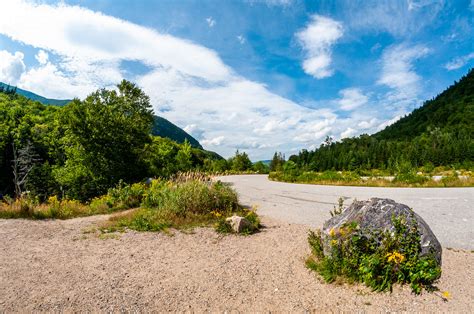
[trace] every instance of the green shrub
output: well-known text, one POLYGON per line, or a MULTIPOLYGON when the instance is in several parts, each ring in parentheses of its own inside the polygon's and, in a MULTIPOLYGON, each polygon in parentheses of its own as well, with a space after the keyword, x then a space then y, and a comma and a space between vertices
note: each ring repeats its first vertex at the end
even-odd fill
MULTIPOLYGON (((226 228, 225 224, 225 218, 236 212, 242 211, 239 206, 236 192, 228 186, 220 182, 193 180, 186 180, 178 182, 170 181, 154 180, 149 188, 144 193, 142 201, 142 208, 131 215, 123 218, 117 223, 121 226, 125 226, 138 231, 159 231, 168 228, 185 228, 199 226, 207 226, 215 224, 222 220, 221 227, 222 232, 226 228)), ((249 216, 255 221, 258 217, 249 216)))
POLYGON ((421 175, 417 175, 417 174, 413 172, 409 172, 407 173, 400 173, 396 175, 393 182, 398 182, 410 184, 417 184, 421 185, 429 180, 429 178, 425 176, 421 175))
POLYGON ((332 282, 338 279, 345 280, 349 282, 362 282, 376 291, 392 290, 392 285, 396 283, 405 284, 410 284, 413 292, 419 294, 423 288, 432 289, 432 284, 441 276, 441 270, 433 256, 421 256, 420 235, 415 223, 408 223, 404 217, 394 217, 393 222, 395 229, 393 233, 371 231, 372 237, 363 236, 369 230, 360 230, 355 223, 343 227, 338 230, 331 229, 329 241, 329 252, 324 253, 323 239, 320 231, 309 233, 308 241, 312 251, 312 256, 308 258, 306 263, 307 267, 318 272, 327 282, 332 282))
POLYGON ((131 185, 125 184, 121 180, 118 185, 114 188, 109 189, 108 194, 113 207, 129 208, 138 207, 141 203, 146 188, 144 184, 140 183, 135 183, 131 185))

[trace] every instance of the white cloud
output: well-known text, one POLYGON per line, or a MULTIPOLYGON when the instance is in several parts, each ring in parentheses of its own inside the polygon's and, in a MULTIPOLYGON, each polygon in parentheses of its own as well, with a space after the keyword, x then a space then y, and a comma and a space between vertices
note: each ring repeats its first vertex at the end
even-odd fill
POLYGON ((211 28, 215 26, 216 22, 212 17, 208 17, 207 19, 206 17, 206 21, 209 27, 211 28))
POLYGON ((205 139, 201 141, 202 146, 203 145, 216 146, 220 146, 225 139, 225 137, 223 136, 219 136, 211 139, 205 139))
POLYGON ((327 77, 332 76, 334 71, 331 67, 332 57, 331 59, 332 47, 343 34, 343 27, 341 23, 330 18, 318 15, 314 15, 306 28, 297 33, 296 36, 306 52, 306 58, 303 63, 303 68, 306 73, 311 75, 317 79, 321 79, 327 77))
POLYGON ((357 126, 362 130, 366 130, 372 128, 377 125, 377 123, 380 121, 376 118, 373 118, 367 121, 365 120, 358 123, 357 126))
POLYGON ((242 35, 238 35, 237 38, 240 43, 240 44, 244 44, 246 42, 246 38, 242 35))
POLYGON ((403 115, 397 115, 391 119, 387 120, 378 126, 376 131, 378 131, 382 130, 388 126, 398 121, 402 116, 403 115))
POLYGON ((0 13, 0 32, 14 40, 67 57, 74 57, 74 62, 79 60, 90 64, 107 61, 130 60, 142 61, 150 66, 156 67, 173 68, 185 74, 205 79, 214 82, 229 79, 232 75, 230 68, 226 66, 214 51, 198 45, 190 41, 181 39, 110 16, 76 6, 35 4, 19 0, 13 0, 3 4, 0 13))
POLYGON ((201 129, 198 125, 194 124, 191 124, 184 127, 183 130, 194 137, 195 138, 199 140, 202 139, 205 132, 205 130, 201 129))
POLYGON ((353 136, 356 132, 356 130, 352 128, 348 127, 347 129, 340 134, 340 138, 347 138, 353 136))
POLYGON ((446 64, 445 65, 444 67, 448 70, 450 71, 458 69, 465 66, 466 64, 470 62, 470 60, 474 59, 474 52, 471 53, 467 55, 455 58, 446 64))
MULTIPOLYGON (((295 102, 270 92, 264 84, 246 79, 238 75, 220 59, 216 52, 187 40, 175 37, 119 19, 76 6, 35 4, 13 0, 4 4, 0 13, 0 33, 25 44, 48 52, 48 58, 41 58, 45 62, 25 71, 22 53, 8 54, 8 58, 18 60, 21 68, 14 76, 20 86, 48 97, 60 98, 83 97, 100 87, 109 87, 119 82, 125 75, 120 66, 123 61, 129 60, 144 63, 151 71, 136 77, 136 81, 150 97, 156 113, 185 128, 199 139, 203 146, 214 150, 226 157, 232 155, 237 147, 245 147, 252 159, 268 159, 275 150, 286 152, 297 147, 319 146, 327 134, 341 134, 348 125, 329 109, 312 109, 300 106, 295 102)), ((330 35, 322 42, 329 42, 337 36, 330 35)), ((311 38, 307 38, 309 47, 316 47, 311 38)), ((7 58, 1 57, 2 71, 7 58)))
POLYGON ((431 51, 426 47, 421 45, 409 46, 402 44, 401 45, 389 46, 384 52, 382 58, 382 70, 381 75, 378 81, 378 84, 385 85, 392 89, 386 96, 386 100, 395 104, 406 105, 416 101, 420 91, 420 76, 414 71, 414 61, 427 55, 431 51))
POLYGON ((415 34, 427 26, 433 24, 445 7, 445 0, 439 0, 404 1, 382 0, 363 1, 345 0, 340 0, 338 6, 338 13, 345 22, 346 27, 354 31, 371 32, 387 32, 397 37, 409 36, 415 34))
POLYGON ((13 54, 5 50, 0 50, 0 81, 12 85, 16 85, 21 76, 24 72, 26 67, 23 60, 24 58, 24 54, 18 51, 13 54))
POLYGON ((367 103, 368 99, 368 97, 362 93, 360 89, 358 88, 348 88, 343 90, 342 90, 338 93, 342 96, 341 97, 338 101, 338 103, 341 109, 344 110, 348 111, 353 110, 367 103))
POLYGON ((45 65, 48 61, 49 57, 48 53, 43 50, 40 49, 36 55, 35 54, 35 59, 40 63, 38 64, 45 65))

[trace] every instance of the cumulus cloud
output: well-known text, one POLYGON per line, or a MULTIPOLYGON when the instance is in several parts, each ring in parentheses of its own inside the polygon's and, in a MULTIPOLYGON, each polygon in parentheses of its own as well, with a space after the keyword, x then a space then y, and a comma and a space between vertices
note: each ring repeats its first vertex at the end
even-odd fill
MULTIPOLYGON (((232 155, 236 148, 245 148, 253 160, 268 159, 275 150, 286 152, 312 146, 317 148, 327 135, 340 134, 346 130, 348 122, 357 124, 359 120, 342 121, 331 109, 309 109, 271 92, 264 84, 241 77, 220 59, 217 52, 187 40, 158 32, 126 21, 76 6, 36 4, 17 0, 13 0, 4 4, 0 13, 0 33, 14 40, 43 51, 37 54, 38 65, 25 69, 21 52, 14 54, 3 52, 0 61, 1 75, 15 72, 5 70, 5 60, 15 60, 20 69, 15 75, 9 75, 17 80, 20 87, 28 89, 48 97, 61 98, 83 97, 100 87, 111 87, 125 76, 120 64, 124 61, 136 61, 145 64, 150 71, 135 77, 136 82, 150 96, 155 112, 182 127, 198 138, 204 147, 214 150, 226 157, 232 155)), ((308 36, 308 47, 318 47, 308 36)), ((330 42, 336 35, 330 35, 322 42, 330 42)), ((322 48, 323 53, 331 53, 322 48)))
POLYGON ((400 45, 391 46, 384 50, 382 58, 382 69, 378 84, 385 85, 393 90, 387 95, 387 99, 395 104, 406 105, 416 101, 420 91, 420 76, 415 72, 414 65, 414 61, 427 55, 431 51, 426 47, 421 45, 409 46, 405 44, 400 45))
POLYGON ((12 85, 16 85, 26 68, 23 60, 24 58, 24 54, 18 51, 13 54, 5 50, 0 50, 0 81, 12 85))
POLYGON ((314 15, 307 27, 295 35, 306 52, 306 58, 302 65, 305 72, 318 79, 332 76, 334 71, 331 67, 332 59, 332 47, 343 34, 343 27, 341 23, 330 18, 318 15, 314 15))
POLYGON ((365 130, 370 129, 377 125, 377 123, 380 121, 376 118, 373 118, 369 120, 360 121, 357 125, 360 130, 365 130))
POLYGON ((340 134, 340 138, 347 138, 353 136, 356 132, 356 130, 352 128, 348 127, 347 129, 340 134))
POLYGON ((223 142, 225 139, 225 137, 223 136, 219 136, 214 138, 209 139, 205 139, 201 141, 202 145, 216 146, 220 146, 223 142))
POLYGON ((368 97, 362 93, 362 91, 358 88, 348 88, 343 90, 342 90, 338 93, 342 96, 341 97, 338 101, 338 103, 341 109, 344 110, 348 111, 353 110, 367 103, 368 99, 368 97))
POLYGON ((450 71, 458 69, 465 66, 467 64, 473 59, 474 59, 474 52, 467 55, 455 58, 446 64, 445 63, 445 68, 450 71))

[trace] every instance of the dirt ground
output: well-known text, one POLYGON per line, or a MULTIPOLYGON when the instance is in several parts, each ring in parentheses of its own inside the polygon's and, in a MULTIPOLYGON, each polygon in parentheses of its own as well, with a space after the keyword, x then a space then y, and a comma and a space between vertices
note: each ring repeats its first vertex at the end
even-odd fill
POLYGON ((424 293, 419 296, 413 295, 408 287, 396 287, 393 293, 374 293, 360 285, 326 285, 304 266, 304 260, 309 251, 306 239, 308 226, 283 223, 263 217, 266 228, 259 233, 251 236, 220 236, 210 229, 197 229, 191 233, 175 232, 171 234, 130 232, 104 237, 94 230, 94 226, 107 219, 106 215, 61 221, 0 220, 0 312, 51 311, 230 311, 238 312, 275 311, 354 311, 377 312, 385 311, 450 312, 474 312, 474 252, 443 249, 443 274, 437 286, 442 291, 449 291, 452 297, 447 303, 436 293, 424 293))

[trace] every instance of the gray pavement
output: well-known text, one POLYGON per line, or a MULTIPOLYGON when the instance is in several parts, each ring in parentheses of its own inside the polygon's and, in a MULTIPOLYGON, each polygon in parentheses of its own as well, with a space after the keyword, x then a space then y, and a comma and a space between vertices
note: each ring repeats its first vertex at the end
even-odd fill
POLYGON ((393 188, 330 186, 286 183, 269 181, 266 175, 238 175, 221 177, 220 181, 232 183, 240 197, 240 201, 246 205, 257 205, 259 214, 271 217, 291 223, 305 224, 311 227, 320 227, 330 216, 329 212, 337 202, 339 197, 345 197, 345 204, 349 204, 353 199, 364 200, 373 197, 390 198, 409 206, 427 222, 441 243, 443 247, 448 247, 474 250, 474 188, 393 188))

